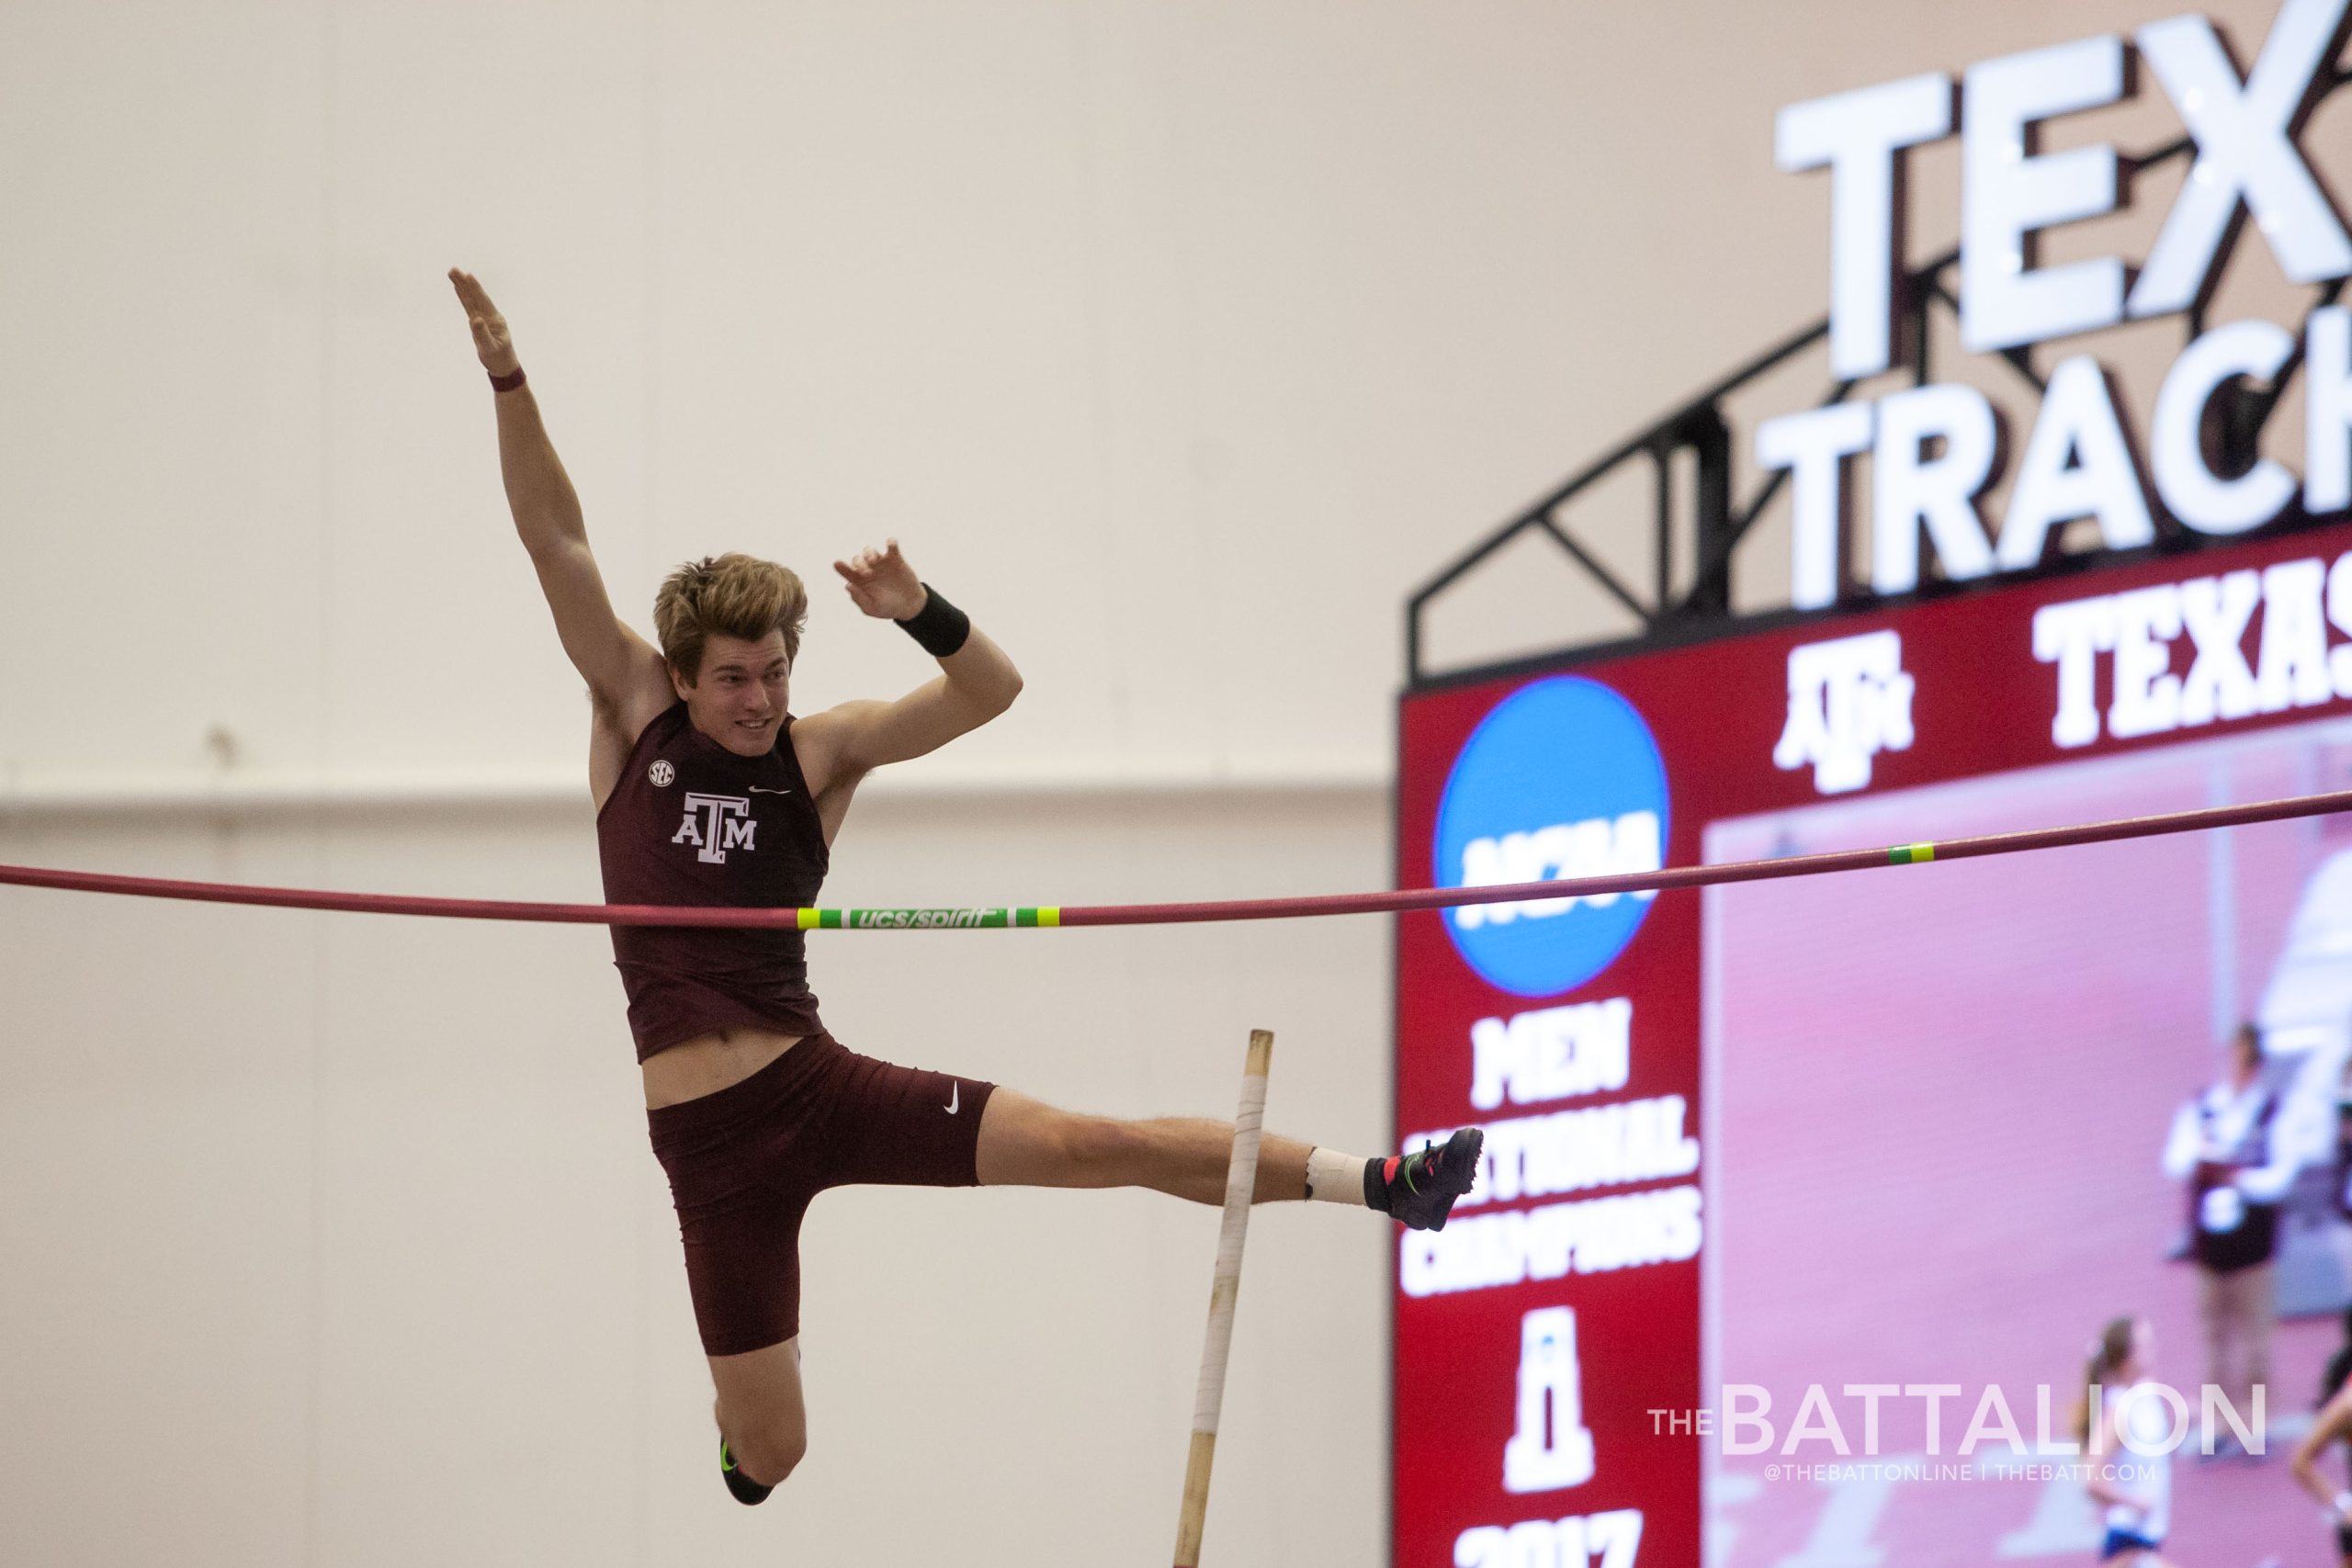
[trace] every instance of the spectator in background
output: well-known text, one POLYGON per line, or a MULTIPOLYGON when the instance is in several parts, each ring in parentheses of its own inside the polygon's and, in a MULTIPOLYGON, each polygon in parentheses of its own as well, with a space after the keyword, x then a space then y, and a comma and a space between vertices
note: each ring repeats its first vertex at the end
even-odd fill
POLYGON ((2335 1211, 2339 1221, 2352 1221, 2352 1057, 2348 1057, 2337 1089, 2337 1135, 2335 1175, 2335 1211))
MULTIPOLYGON (((2243 1412, 2251 1413, 2252 1390, 2267 1385, 2276 1307, 2275 1258, 2279 1207, 2300 1163, 2275 1134, 2279 1098, 2265 1079, 2262 1035, 2252 1021, 2241 1026, 2233 1042, 2228 1066, 2219 1080, 2177 1112, 2163 1156, 2165 1174, 2188 1186, 2192 1259, 2199 1272, 2199 1301, 2207 1349, 2207 1378, 2243 1412)), ((2227 1452, 2239 1450, 2225 1424, 2216 1445, 2227 1452)))
POLYGON ((2168 1410, 2142 1386, 2153 1379, 2155 1335, 2145 1318, 2123 1316, 2110 1321, 2093 1343, 2086 1373, 2085 1397, 2077 1416, 2077 1437, 2090 1455, 2107 1456, 2107 1462, 2090 1467, 2083 1484, 2089 1496, 2104 1509, 2105 1534, 2098 1561, 2122 1568, 2169 1568, 2160 1552, 2168 1530, 2171 1485, 2168 1410))

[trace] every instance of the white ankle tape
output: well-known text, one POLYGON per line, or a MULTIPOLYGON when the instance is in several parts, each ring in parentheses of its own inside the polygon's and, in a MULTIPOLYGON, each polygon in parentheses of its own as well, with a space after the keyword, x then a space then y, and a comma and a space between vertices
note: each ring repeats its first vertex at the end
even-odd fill
POLYGON ((1310 1150, 1306 1169, 1307 1195, 1310 1200, 1364 1206, 1364 1170, 1369 1162, 1365 1157, 1351 1156, 1319 1147, 1310 1150))

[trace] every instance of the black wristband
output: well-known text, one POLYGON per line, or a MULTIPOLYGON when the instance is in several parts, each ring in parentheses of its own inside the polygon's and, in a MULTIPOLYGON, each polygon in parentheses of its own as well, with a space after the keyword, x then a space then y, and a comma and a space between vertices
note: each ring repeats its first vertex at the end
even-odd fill
POLYGON ((495 393, 503 393, 522 387, 526 383, 524 370, 518 367, 514 371, 503 376, 492 374, 488 377, 495 393))
POLYGON ((970 618, 925 583, 926 603, 916 615, 895 622, 933 658, 946 659, 963 648, 970 633, 970 618))

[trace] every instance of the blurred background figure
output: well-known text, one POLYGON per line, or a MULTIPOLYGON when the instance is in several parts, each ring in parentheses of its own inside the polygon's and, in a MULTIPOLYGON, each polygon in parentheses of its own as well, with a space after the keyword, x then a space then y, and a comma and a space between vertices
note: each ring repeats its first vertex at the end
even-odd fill
POLYGON ((2171 1490, 2169 1414, 2162 1400, 2140 1387, 2154 1375, 2154 1330, 2143 1317, 2123 1316, 2109 1321, 2090 1348, 2079 1431, 2091 1454, 2105 1456, 2105 1462, 2090 1466, 2084 1488, 2104 1509, 2105 1531, 2098 1560, 2136 1568, 2163 1568, 2165 1560, 2158 1554, 2169 1529, 2171 1490))
MULTIPOLYGON (((2265 1077, 2261 1032, 2251 1022, 2239 1026, 2222 1075, 2200 1095, 2178 1108, 2164 1153, 2165 1173, 2188 1184, 2191 1259, 2199 1273, 2199 1306, 2207 1348, 2206 1381, 2223 1391, 2241 1412, 2251 1412, 2252 1390, 2267 1384, 2272 1332, 2277 1317, 2276 1256, 2279 1207, 2300 1163, 2274 1134, 2280 1100, 2265 1077)), ((2244 1451, 2225 1426, 2215 1444, 2217 1453, 2244 1451)))

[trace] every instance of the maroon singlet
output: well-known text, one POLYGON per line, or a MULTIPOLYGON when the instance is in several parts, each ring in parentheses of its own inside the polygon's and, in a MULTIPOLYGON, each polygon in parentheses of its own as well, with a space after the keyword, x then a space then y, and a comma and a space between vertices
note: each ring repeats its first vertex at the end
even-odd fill
MULTIPOLYGON (((789 908, 813 905, 828 866, 829 850, 791 740, 792 719, 786 715, 778 743, 760 757, 741 757, 696 730, 682 701, 647 724, 596 819, 605 900, 616 904, 789 908)), ((735 1026, 799 1036, 821 1032, 816 998, 808 987, 803 934, 797 931, 612 927, 611 935, 639 1061, 686 1040, 735 1026)))

